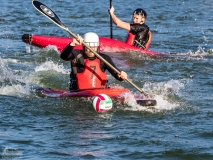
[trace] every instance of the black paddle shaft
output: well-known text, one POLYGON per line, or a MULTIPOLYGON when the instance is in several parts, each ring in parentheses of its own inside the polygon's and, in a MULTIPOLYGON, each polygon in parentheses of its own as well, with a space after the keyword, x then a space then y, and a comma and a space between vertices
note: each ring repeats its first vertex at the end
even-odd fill
MULTIPOLYGON (((112 17, 110 15, 110 36, 112 40, 113 38, 113 31, 112 28, 113 30, 112 25, 112 17)), ((112 0, 110 0, 110 9, 112 6, 112 0)))

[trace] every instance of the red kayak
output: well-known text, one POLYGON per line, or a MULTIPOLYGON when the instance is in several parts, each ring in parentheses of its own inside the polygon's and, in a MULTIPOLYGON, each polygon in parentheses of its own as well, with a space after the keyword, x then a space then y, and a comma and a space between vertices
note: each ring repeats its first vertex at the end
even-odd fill
MULTIPOLYGON (((99 94, 105 94, 112 98, 113 99, 117 100, 124 101, 125 97, 124 97, 126 93, 130 94, 130 95, 132 94, 131 91, 128 90, 123 88, 111 88, 95 89, 91 89, 76 91, 71 92, 69 91, 62 90, 58 90, 47 88, 43 88, 39 89, 40 93, 45 96, 50 97, 70 97, 68 98, 76 97, 91 97, 95 96, 99 94)), ((150 99, 141 98, 141 99, 134 96, 136 100, 137 104, 144 106, 154 106, 157 104, 156 100, 150 99)))
MULTIPOLYGON (((22 37, 22 41, 28 44, 42 48, 44 48, 50 45, 56 46, 59 52, 61 52, 72 40, 72 38, 65 37, 47 36, 38 35, 32 34, 24 34, 22 37)), ((121 41, 113 39, 102 37, 99 38, 100 42, 100 51, 103 52, 131 52, 129 51, 135 52, 139 52, 143 54, 150 55, 159 55, 163 54, 159 52, 149 51, 147 48, 146 50, 133 46, 121 41)), ((75 50, 81 50, 83 46, 79 45, 75 47, 75 50)))

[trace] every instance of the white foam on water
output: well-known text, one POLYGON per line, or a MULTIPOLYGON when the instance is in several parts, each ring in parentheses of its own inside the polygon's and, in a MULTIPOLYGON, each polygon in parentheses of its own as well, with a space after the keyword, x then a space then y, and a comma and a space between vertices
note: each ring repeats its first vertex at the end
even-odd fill
POLYGON ((181 95, 180 90, 185 88, 183 87, 185 87, 183 82, 180 82, 183 80, 171 80, 166 82, 150 83, 146 83, 144 86, 145 89, 141 89, 148 91, 148 94, 151 95, 152 99, 157 101, 157 105, 155 106, 142 106, 138 104, 137 103, 133 95, 128 93, 128 94, 125 95, 125 103, 131 107, 126 107, 125 110, 138 111, 158 112, 164 111, 167 110, 172 110, 177 108, 180 107, 180 103, 178 99, 174 98, 177 96, 177 97, 181 97, 181 95), (175 97, 173 98, 171 100, 171 97, 175 97), (152 90, 152 94, 151 92, 152 90))
MULTIPOLYGON (((65 68, 63 64, 58 63, 51 60, 47 60, 47 61, 41 64, 37 64, 37 66, 32 65, 30 70, 24 70, 16 68, 12 69, 7 65, 12 64, 19 65, 19 62, 22 68, 24 64, 25 66, 25 63, 19 61, 15 59, 4 59, 1 55, 0 60, 0 94, 2 95, 17 96, 28 96, 32 95, 32 90, 34 86, 43 86, 43 84, 40 84, 40 75, 45 73, 49 71, 55 71, 59 73, 66 74, 68 75, 70 72, 70 68, 65 68), (41 71, 45 71, 44 72, 40 74, 41 71)), ((53 50, 51 49, 57 50, 55 46, 49 46, 44 49, 46 53, 49 50, 53 50)), ((29 49, 28 47, 28 52, 30 52, 31 46, 29 49)), ((32 47, 36 49, 41 50, 36 47, 32 47)), ((29 64, 26 64, 27 66, 25 67, 29 67, 29 64)))
POLYGON ((125 107, 124 110, 139 111, 153 111, 151 110, 145 106, 140 106, 142 105, 137 104, 136 99, 135 99, 133 94, 129 93, 127 93, 123 96, 125 97, 124 103, 128 105, 128 107, 125 107))
POLYGON ((197 50, 197 51, 194 52, 190 51, 187 53, 185 54, 188 55, 193 58, 194 56, 194 58, 198 58, 202 59, 206 57, 204 56, 213 56, 213 50, 212 49, 206 50, 204 49, 206 48, 204 48, 200 46, 199 46, 197 50))
POLYGON ((47 52, 51 50, 53 50, 57 52, 59 55, 60 53, 57 47, 53 45, 49 45, 43 49, 47 52))
POLYGON ((21 97, 23 95, 30 95, 31 87, 28 85, 23 86, 23 85, 18 84, 14 84, 10 86, 9 85, 1 87, 0 89, 0 93, 3 95, 17 96, 21 97))
POLYGON ((57 52, 59 55, 60 53, 56 46, 52 45, 48 45, 48 46, 44 48, 40 48, 35 46, 32 46, 28 44, 26 44, 25 49, 26 49, 26 53, 37 52, 42 51, 40 50, 44 50, 46 52, 53 50, 57 52))
POLYGON ((56 71, 60 73, 67 74, 69 74, 69 70, 64 68, 65 67, 61 64, 62 65, 54 63, 53 61, 48 61, 41 64, 41 65, 36 67, 35 70, 35 72, 44 71, 52 70, 56 71))
POLYGON ((27 90, 27 85, 23 86, 20 84, 17 84, 17 80, 20 83, 24 82, 25 81, 21 81, 21 79, 19 75, 17 76, 13 70, 9 69, 8 68, 7 64, 8 62, 17 63, 17 61, 12 59, 4 59, 0 58, 0 81, 1 85, 0 90, 1 95, 13 95, 18 93, 19 95, 23 93, 29 95, 29 87, 27 90))
POLYGON ((43 71, 53 70, 59 72, 59 73, 68 74, 69 72, 69 70, 64 68, 63 65, 64 64, 57 64, 52 61, 48 61, 44 63, 43 63, 35 68, 35 72, 31 70, 29 71, 17 70, 13 70, 8 67, 8 63, 18 63, 17 60, 9 59, 4 59, 0 57, 0 93, 1 95, 18 96, 28 96, 30 95, 32 90, 32 86, 37 85, 42 86, 42 84, 39 84, 39 78, 36 72, 43 71))

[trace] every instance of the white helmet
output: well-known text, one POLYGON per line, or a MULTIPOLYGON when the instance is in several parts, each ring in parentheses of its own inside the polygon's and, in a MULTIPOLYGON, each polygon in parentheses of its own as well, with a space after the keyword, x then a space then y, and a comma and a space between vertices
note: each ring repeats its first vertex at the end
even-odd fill
POLYGON ((97 34, 92 32, 89 32, 85 34, 84 37, 84 42, 88 44, 90 47, 97 46, 98 48, 99 44, 99 38, 97 34))

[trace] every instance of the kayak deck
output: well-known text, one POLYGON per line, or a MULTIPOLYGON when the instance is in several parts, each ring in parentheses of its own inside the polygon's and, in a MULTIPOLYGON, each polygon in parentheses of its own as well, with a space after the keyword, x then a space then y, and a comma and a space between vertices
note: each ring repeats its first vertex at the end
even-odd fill
MULTIPOLYGON (((95 96, 99 94, 105 94, 112 98, 113 99, 121 101, 124 101, 124 96, 126 93, 130 93, 131 95, 131 91, 128 90, 123 88, 112 88, 96 89, 92 89, 76 91, 70 92, 71 91, 53 89, 49 88, 40 88, 39 91, 43 96, 59 98, 60 97, 71 97, 69 98, 76 97, 91 97, 95 96)), ((142 106, 154 106, 157 104, 156 100, 152 99, 146 99, 142 98, 140 99, 136 97, 135 97, 137 104, 141 105, 142 106)))

